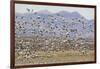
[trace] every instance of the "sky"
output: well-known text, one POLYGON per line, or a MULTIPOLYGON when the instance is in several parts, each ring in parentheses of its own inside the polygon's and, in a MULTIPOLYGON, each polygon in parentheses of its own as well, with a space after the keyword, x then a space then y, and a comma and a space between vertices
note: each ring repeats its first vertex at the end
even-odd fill
POLYGON ((43 10, 47 10, 53 13, 56 13, 60 11, 74 12, 77 12, 83 16, 87 19, 90 20, 94 19, 94 8, 86 8, 80 7, 82 8, 78 7, 69 7, 65 6, 67 7, 56 6, 42 5, 38 5, 30 4, 32 5, 26 4, 15 4, 15 12, 18 13, 27 13, 26 7, 27 8, 35 10, 34 11, 34 12, 43 10))

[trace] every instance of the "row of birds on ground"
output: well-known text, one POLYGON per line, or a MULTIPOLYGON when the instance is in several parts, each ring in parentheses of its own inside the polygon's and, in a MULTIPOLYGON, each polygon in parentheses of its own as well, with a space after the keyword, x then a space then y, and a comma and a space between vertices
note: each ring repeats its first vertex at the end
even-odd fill
POLYGON ((88 52, 91 48, 93 46, 89 46, 91 45, 83 41, 83 38, 82 40, 81 38, 82 42, 75 43, 75 42, 69 40, 69 41, 65 41, 65 40, 59 42, 59 40, 57 43, 53 42, 49 44, 44 44, 45 40, 42 44, 42 42, 39 43, 33 41, 33 38, 30 42, 30 40, 23 40, 25 39, 21 40, 23 39, 19 40, 16 42, 16 53, 18 53, 20 57, 21 56, 23 55, 23 57, 26 56, 30 56, 35 57, 40 56, 42 55, 39 55, 35 52, 41 51, 49 53, 52 51, 53 52, 58 52, 59 51, 66 52, 66 50, 80 51, 78 52, 80 52, 79 55, 84 55, 88 54, 88 52), (68 43, 66 46, 66 42, 68 43), (41 45, 39 44, 41 43, 41 45))

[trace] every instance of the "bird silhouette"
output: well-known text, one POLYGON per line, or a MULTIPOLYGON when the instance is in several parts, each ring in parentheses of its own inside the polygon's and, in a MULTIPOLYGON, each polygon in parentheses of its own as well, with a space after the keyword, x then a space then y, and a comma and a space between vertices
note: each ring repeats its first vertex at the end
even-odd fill
POLYGON ((25 9, 29 12, 30 12, 30 9, 28 8, 25 9))

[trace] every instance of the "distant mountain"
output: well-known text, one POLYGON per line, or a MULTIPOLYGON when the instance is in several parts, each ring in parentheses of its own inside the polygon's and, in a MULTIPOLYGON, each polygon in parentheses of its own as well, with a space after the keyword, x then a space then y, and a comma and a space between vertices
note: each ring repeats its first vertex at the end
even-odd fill
POLYGON ((67 18, 76 18, 83 17, 77 12, 71 12, 73 13, 65 11, 61 11, 55 14, 58 14, 67 18))
POLYGON ((82 17, 82 15, 81 15, 77 12, 72 12, 71 15, 75 17, 82 17))
POLYGON ((38 11, 37 14, 53 14, 47 10, 40 10, 42 11, 38 11))

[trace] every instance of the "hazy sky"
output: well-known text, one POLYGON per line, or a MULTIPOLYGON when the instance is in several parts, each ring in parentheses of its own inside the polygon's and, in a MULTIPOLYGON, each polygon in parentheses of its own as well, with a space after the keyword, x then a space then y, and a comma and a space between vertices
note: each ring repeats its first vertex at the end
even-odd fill
POLYGON ((56 6, 52 6, 40 5, 36 5, 32 4, 34 5, 24 4, 15 4, 15 12, 22 13, 27 13, 26 7, 27 8, 35 10, 33 11, 47 10, 53 13, 55 13, 61 11, 75 12, 78 12, 79 13, 87 19, 89 20, 94 19, 94 8, 86 8, 72 7, 66 7, 56 6))

